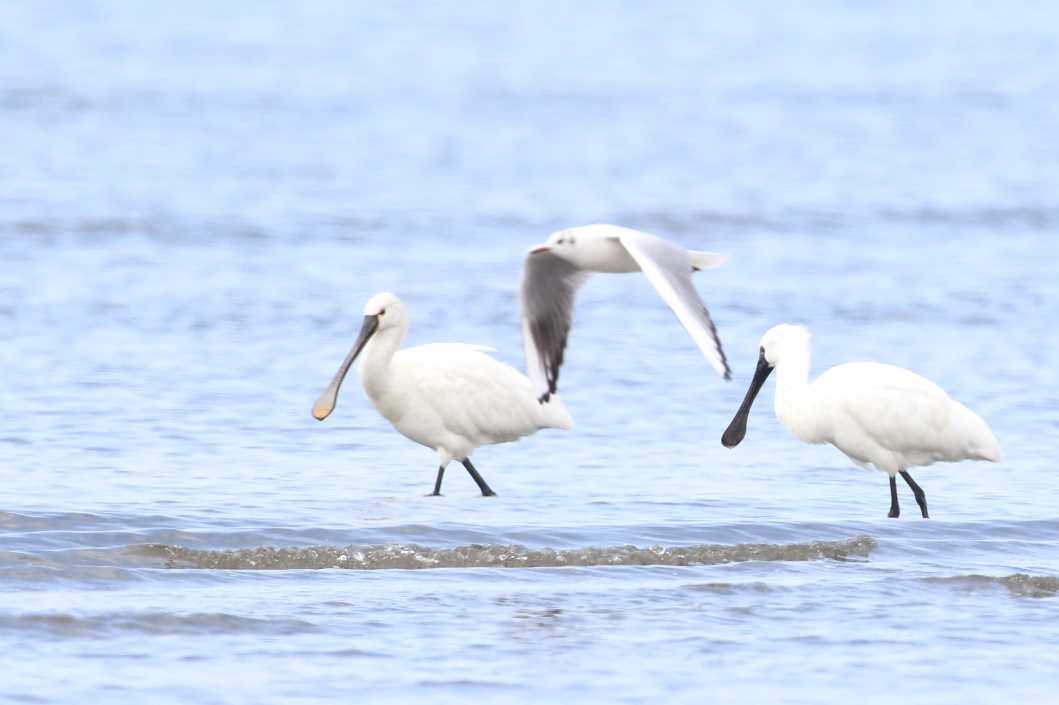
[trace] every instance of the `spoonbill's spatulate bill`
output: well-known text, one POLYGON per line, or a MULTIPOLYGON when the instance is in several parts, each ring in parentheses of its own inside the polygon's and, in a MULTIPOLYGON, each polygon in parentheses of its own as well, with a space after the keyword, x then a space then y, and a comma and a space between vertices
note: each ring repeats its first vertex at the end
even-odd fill
POLYGON ((364 389, 378 411, 405 437, 435 450, 440 460, 433 495, 440 495, 445 466, 454 458, 464 465, 485 497, 495 494, 470 461, 470 455, 478 446, 513 441, 544 428, 572 428, 572 419, 558 397, 552 397, 547 404, 539 403, 528 378, 509 366, 498 362, 487 353, 488 348, 462 344, 434 344, 398 349, 409 328, 405 305, 392 293, 378 293, 365 304, 363 325, 351 350, 313 408, 313 416, 321 421, 332 413, 342 381, 358 355, 363 357, 358 371, 364 389))
POLYGON ((624 273, 642 271, 683 325, 715 370, 725 379, 730 379, 730 370, 714 324, 691 279, 694 271, 719 266, 726 258, 722 255, 707 252, 689 251, 656 236, 613 225, 588 225, 555 232, 544 243, 531 249, 525 260, 521 295, 523 336, 528 373, 542 402, 555 393, 571 323, 575 292, 591 272, 624 273))
POLYGON ((809 383, 810 356, 809 331, 803 327, 784 324, 771 328, 761 339, 757 368, 745 398, 721 439, 726 448, 738 445, 745 437, 748 415, 755 398, 772 370, 777 370, 775 414, 796 437, 807 443, 831 443, 862 468, 871 465, 889 475, 891 502, 889 517, 899 517, 896 477, 899 473, 911 488, 924 518, 929 517, 925 493, 907 471, 911 467, 972 459, 1000 462, 1002 450, 983 418, 950 397, 936 384, 904 368, 872 362, 854 362, 833 367, 809 383))

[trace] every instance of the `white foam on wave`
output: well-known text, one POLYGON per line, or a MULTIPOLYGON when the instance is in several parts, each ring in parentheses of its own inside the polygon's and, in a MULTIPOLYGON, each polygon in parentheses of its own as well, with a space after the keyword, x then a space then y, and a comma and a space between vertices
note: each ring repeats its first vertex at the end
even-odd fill
POLYGON ((785 544, 744 544, 726 545, 706 544, 670 547, 660 546, 637 547, 633 545, 568 549, 531 548, 521 545, 472 544, 448 548, 434 548, 411 544, 391 544, 368 546, 257 547, 233 550, 207 550, 160 544, 146 544, 128 549, 131 554, 158 560, 168 567, 181 568, 228 570, 345 569, 362 570, 460 568, 529 568, 575 566, 671 566, 704 565, 751 561, 804 561, 825 559, 842 560, 867 557, 877 544, 869 536, 859 536, 847 540, 819 541, 785 544))

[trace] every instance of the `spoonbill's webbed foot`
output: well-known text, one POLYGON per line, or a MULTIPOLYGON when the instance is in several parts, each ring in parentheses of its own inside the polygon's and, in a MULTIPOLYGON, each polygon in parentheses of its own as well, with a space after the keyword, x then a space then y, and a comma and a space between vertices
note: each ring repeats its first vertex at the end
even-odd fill
POLYGON ((896 481, 896 477, 891 475, 889 478, 890 491, 891 495, 891 506, 888 515, 889 518, 898 518, 900 515, 900 510, 897 492, 896 481))
POLYGON ((441 489, 445 468, 444 466, 439 466, 436 478, 436 480, 433 492, 426 496, 441 496, 441 489))
POLYGON ((920 508, 923 518, 929 518, 927 503, 924 490, 917 484, 907 471, 901 470, 900 474, 912 490, 914 494, 916 501, 920 508))
POLYGON ((483 496, 496 496, 496 494, 489 486, 484 479, 478 472, 468 458, 464 458, 461 462, 467 470, 478 486, 483 496))

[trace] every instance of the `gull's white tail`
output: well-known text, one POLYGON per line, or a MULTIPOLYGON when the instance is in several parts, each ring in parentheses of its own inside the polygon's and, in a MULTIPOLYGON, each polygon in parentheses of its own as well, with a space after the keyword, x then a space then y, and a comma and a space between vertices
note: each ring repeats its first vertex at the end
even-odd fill
POLYGON ((688 253, 694 270, 699 271, 705 269, 715 268, 727 261, 728 255, 719 253, 689 250, 688 253))

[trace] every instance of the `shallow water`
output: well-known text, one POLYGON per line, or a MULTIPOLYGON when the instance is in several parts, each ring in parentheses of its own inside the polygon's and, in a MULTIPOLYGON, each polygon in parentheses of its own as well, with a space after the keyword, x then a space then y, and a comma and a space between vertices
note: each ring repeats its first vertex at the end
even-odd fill
POLYGON ((1059 306, 1057 302, 1059 15, 1045 4, 1006 8, 828 3, 654 8, 606 4, 505 10, 474 2, 450 8, 196 3, 162 11, 108 1, 91 4, 6 4, 0 7, 0 330, 0 593, 1 699, 13 702, 497 702, 917 702, 1053 701, 1059 680, 1059 490, 1053 478, 1059 417, 1059 306), (458 466, 448 472, 444 498, 431 498, 434 454, 396 435, 349 383, 332 418, 317 424, 308 411, 355 336, 363 302, 378 289, 400 293, 413 316, 409 343, 458 340, 495 346, 504 361, 521 366, 516 294, 522 253, 554 228, 592 221, 617 222, 732 255, 726 266, 698 275, 735 371, 730 385, 716 377, 641 277, 597 277, 582 291, 562 389, 577 428, 478 451, 474 461, 500 497, 485 500, 458 466), (759 335, 784 320, 811 326, 817 370, 852 359, 882 359, 922 372, 988 419, 1006 452, 1004 463, 937 466, 913 473, 929 496, 932 519, 924 522, 902 486, 902 519, 889 521, 886 477, 853 468, 835 449, 797 444, 772 416, 767 388, 742 446, 728 451, 718 442, 753 372, 759 335))

